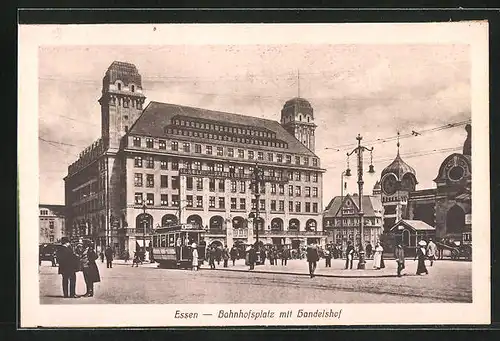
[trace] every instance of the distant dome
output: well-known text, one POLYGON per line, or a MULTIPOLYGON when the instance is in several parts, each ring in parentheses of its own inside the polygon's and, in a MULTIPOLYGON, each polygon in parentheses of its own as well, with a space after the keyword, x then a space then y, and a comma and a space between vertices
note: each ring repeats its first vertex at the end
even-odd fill
POLYGON ((380 181, 377 180, 373 188, 373 190, 380 190, 381 188, 381 186, 380 181))
POLYGON ((309 101, 303 98, 299 97, 295 97, 285 102, 284 107, 283 105, 282 114, 283 112, 287 112, 292 108, 293 108, 295 112, 300 112, 304 114, 308 114, 312 117, 310 118, 313 119, 313 109, 309 101))
POLYGON ((412 174, 416 179, 416 171, 410 166, 405 162, 402 160, 398 152, 397 156, 396 157, 393 162, 382 171, 381 176, 382 177, 386 174, 391 173, 395 174, 400 181, 401 181, 404 175, 408 173, 412 174))

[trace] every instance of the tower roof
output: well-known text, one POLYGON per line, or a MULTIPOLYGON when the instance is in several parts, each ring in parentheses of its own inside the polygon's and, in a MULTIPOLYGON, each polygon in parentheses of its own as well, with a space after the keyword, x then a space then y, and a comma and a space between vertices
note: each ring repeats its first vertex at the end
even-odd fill
POLYGON ((379 180, 377 180, 373 188, 373 190, 379 190, 381 189, 381 185, 379 180))
POLYGON ((119 80, 126 85, 132 83, 141 88, 142 88, 142 81, 141 76, 138 71, 135 65, 130 63, 118 61, 114 61, 109 67, 104 78, 104 80, 112 84, 119 80))
POLYGON ((299 97, 295 97, 285 102, 284 107, 283 105, 282 113, 291 110, 288 108, 292 108, 297 112, 302 112, 302 113, 311 115, 312 120, 314 118, 313 114, 313 110, 312 106, 309 101, 303 98, 299 97))
POLYGON ((401 180, 405 174, 409 173, 414 175, 416 178, 416 171, 404 161, 402 159, 400 156, 399 151, 398 151, 397 155, 393 162, 385 168, 383 170, 381 174, 381 177, 388 173, 393 173, 397 176, 398 180, 401 180))

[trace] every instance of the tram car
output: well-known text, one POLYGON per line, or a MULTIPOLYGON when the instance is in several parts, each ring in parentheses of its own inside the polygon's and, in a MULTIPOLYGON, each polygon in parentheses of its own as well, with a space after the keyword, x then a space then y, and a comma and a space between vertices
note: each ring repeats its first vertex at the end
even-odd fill
POLYGON ((160 268, 192 268, 192 245, 195 244, 198 251, 198 266, 202 265, 205 255, 206 245, 203 238, 206 231, 196 225, 188 224, 182 224, 167 226, 155 229, 153 236, 153 256, 155 261, 158 262, 160 268))

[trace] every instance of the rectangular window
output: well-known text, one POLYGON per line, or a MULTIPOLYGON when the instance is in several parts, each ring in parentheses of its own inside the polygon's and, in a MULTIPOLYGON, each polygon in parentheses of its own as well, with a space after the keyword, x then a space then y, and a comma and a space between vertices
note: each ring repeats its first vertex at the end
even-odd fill
POLYGON ((237 192, 237 185, 235 180, 231 180, 231 192, 233 193, 237 192))
POLYGON ((230 174, 234 174, 235 172, 235 166, 233 165, 229 165, 229 172, 230 174))
POLYGON ((234 149, 232 148, 228 148, 227 151, 229 157, 234 157, 234 149))
POLYGON ((252 210, 256 210, 256 199, 251 199, 251 202, 252 210))
POLYGON ((224 209, 225 207, 225 198, 223 197, 219 197, 219 204, 218 208, 220 209, 224 209))
POLYGON ((283 161, 283 155, 281 154, 277 154, 276 157, 277 157, 277 161, 278 163, 282 163, 283 161))
POLYGON ((184 166, 182 166, 186 169, 192 169, 192 162, 189 160, 184 160, 184 166))
POLYGON ((161 149, 165 150, 166 148, 166 141, 161 139, 159 141, 159 149, 161 149))
POLYGON ((178 170, 179 168, 179 164, 178 160, 172 160, 171 167, 172 165, 172 170, 178 170))
POLYGON ((154 175, 152 174, 147 174, 146 177, 146 187, 151 188, 155 187, 154 186, 154 175))
POLYGON ((276 194, 276 185, 275 183, 271 183, 271 194, 276 194))
POLYGON ((149 205, 154 205, 154 194, 152 193, 147 193, 146 204, 149 205))
POLYGON ((261 210, 265 210, 265 199, 260 199, 260 205, 259 209, 261 210))
POLYGON ((136 157, 134 157, 134 166, 137 167, 142 167, 142 157, 138 156, 136 157))
POLYGON ((172 176, 171 179, 171 188, 174 189, 174 190, 179 188, 179 177, 177 176, 172 176))
POLYGON ((292 163, 291 162, 291 155, 286 155, 285 160, 287 161, 284 161, 288 164, 292 163))
POLYGON ((171 141, 171 150, 174 151, 178 151, 178 142, 176 141, 171 141))
POLYGON ((293 196, 293 185, 289 185, 289 195, 292 196, 293 196))
POLYGON ((268 160, 269 162, 273 162, 274 160, 274 154, 272 153, 268 153, 267 156, 268 156, 268 160))
POLYGON ((169 169, 168 168, 168 161, 166 160, 161 160, 160 163, 160 169, 165 170, 169 169))
POLYGON ((161 206, 168 206, 168 195, 166 194, 161 194, 161 206))
POLYGON ((313 203, 312 205, 312 209, 314 213, 317 213, 318 211, 318 203, 313 203))
POLYGON ((141 138, 139 137, 134 137, 133 140, 133 146, 136 147, 141 147, 141 138))
POLYGON ((295 180, 297 181, 301 181, 301 172, 299 171, 295 173, 295 180))
POLYGON ((244 174, 244 166, 239 166, 237 167, 238 171, 238 174, 244 174))
POLYGON ((305 197, 310 197, 311 195, 311 188, 306 186, 305 189, 305 197))
POLYGON ((287 172, 288 176, 288 180, 291 180, 289 181, 293 180, 293 172, 291 171, 289 171, 287 172))
POLYGON ((193 178, 191 177, 186 177, 186 189, 188 190, 192 190, 193 188, 193 178))
POLYGON ((301 202, 296 202, 295 205, 295 212, 300 213, 301 211, 301 202))
POLYGON ((244 150, 242 149, 238 149, 238 158, 244 158, 244 150))
POLYGON ((318 175, 317 173, 313 173, 312 177, 312 181, 316 183, 318 182, 318 175))
POLYGON ((312 162, 314 167, 317 167, 318 165, 318 159, 314 158, 313 157, 312 162))
POLYGON ((240 181, 239 184, 239 192, 241 193, 245 193, 246 189, 246 185, 245 181, 240 181))
POLYGON ((215 190, 215 179, 211 178, 209 180, 209 191, 214 192, 215 190))
POLYGON ((40 215, 48 215, 48 210, 41 210, 40 213, 40 215))
POLYGON ((296 165, 300 165, 300 156, 295 156, 295 163, 296 165))
POLYGON ((305 212, 309 213, 311 209, 311 204, 310 202, 306 202, 305 205, 305 212))
POLYGON ((304 157, 304 165, 308 166, 309 164, 309 157, 304 157))
POLYGON ((206 146, 206 154, 208 155, 212 155, 212 146, 206 146))
POLYGON ((218 186, 219 192, 224 192, 225 190, 225 180, 219 180, 219 182, 218 186))
POLYGON ((183 151, 189 153, 190 151, 190 143, 183 143, 183 151))
POLYGON ((284 200, 279 200, 279 204, 278 202, 279 205, 278 210, 280 211, 284 211, 284 200))
POLYGON ((193 164, 193 169, 198 170, 202 170, 202 165, 200 161, 195 161, 193 164))
POLYGON ((296 196, 300 196, 301 194, 301 186, 296 186, 295 190, 295 194, 296 196))
POLYGON ((240 208, 241 210, 245 210, 246 208, 246 199, 244 198, 240 198, 240 208))
POLYGON ((189 207, 193 207, 193 196, 191 195, 187 195, 186 198, 186 206, 189 207))
POLYGON ((172 206, 177 207, 179 207, 179 195, 172 195, 172 206))
POLYGON ((311 174, 308 172, 306 172, 305 175, 305 181, 310 182, 311 180, 311 174))
POLYGON ((203 208, 203 196, 197 196, 196 199, 196 207, 199 208, 203 208))
POLYGON ((271 211, 276 211, 276 200, 271 200, 271 208, 270 206, 271 211))
POLYGON ((153 156, 147 156, 146 159, 146 168, 154 168, 154 160, 153 156))
POLYGON ((318 197, 318 189, 317 187, 313 187, 312 190, 312 196, 314 197, 318 197))
POLYGON ((217 156, 223 156, 223 147, 217 147, 217 156))
POLYGON ((209 208, 215 208, 215 198, 214 196, 210 196, 209 199, 209 208))
POLYGON ((200 144, 196 144, 195 143, 194 148, 195 153, 201 153, 201 146, 200 144))
POLYGON ((223 169, 223 164, 221 163, 216 163, 215 166, 215 170, 218 172, 223 172, 224 168, 223 169))
POLYGON ((137 205, 139 205, 143 203, 143 194, 141 193, 137 193, 136 191, 134 198, 134 203, 137 205))
POLYGON ((162 175, 160 176, 161 184, 161 188, 167 188, 168 186, 168 176, 166 175, 162 175))
POLYGON ((196 187, 197 191, 202 191, 203 189, 203 178, 196 178, 196 187))
POLYGON ((254 158, 254 151, 248 151, 248 159, 253 160, 254 158))
POLYGON ((264 156, 263 152, 258 152, 257 157, 258 160, 263 160, 264 156))
POLYGON ((276 173, 274 169, 269 169, 269 176, 271 177, 275 177, 276 175, 276 173))
POLYGON ((146 147, 149 148, 153 148, 153 139, 151 138, 146 138, 146 147))
POLYGON ((278 187, 280 196, 281 195, 285 194, 284 193, 284 186, 283 184, 279 184, 278 187))
POLYGON ((293 212, 293 201, 289 201, 289 212, 293 212))
POLYGON ((139 173, 135 173, 134 176, 134 183, 135 187, 142 187, 143 185, 143 178, 142 174, 139 173))
POLYGON ((237 209, 237 199, 235 198, 231 198, 231 203, 230 205, 231 209, 237 209))

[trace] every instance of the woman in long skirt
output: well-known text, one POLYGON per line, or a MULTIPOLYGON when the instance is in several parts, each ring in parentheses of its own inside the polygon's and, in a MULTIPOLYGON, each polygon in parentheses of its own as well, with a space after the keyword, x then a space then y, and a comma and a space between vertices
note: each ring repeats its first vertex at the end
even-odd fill
POLYGON ((383 250, 382 246, 377 242, 376 246, 374 250, 373 263, 373 268, 379 270, 381 267, 382 256, 383 250))
POLYGON ((92 297, 94 294, 94 283, 100 282, 100 278, 99 271, 95 262, 98 257, 93 247, 93 243, 89 241, 86 241, 83 252, 80 258, 84 277, 86 285, 86 292, 84 297, 92 297))
POLYGON ((425 265, 426 250, 424 246, 422 246, 417 248, 416 257, 414 258, 418 258, 418 261, 416 274, 419 275, 424 274, 422 273, 428 274, 428 271, 425 265))
POLYGON ((191 245, 192 249, 192 269, 193 271, 197 271, 198 269, 198 252, 197 247, 195 243, 194 243, 191 245))

